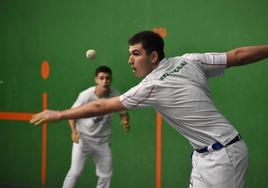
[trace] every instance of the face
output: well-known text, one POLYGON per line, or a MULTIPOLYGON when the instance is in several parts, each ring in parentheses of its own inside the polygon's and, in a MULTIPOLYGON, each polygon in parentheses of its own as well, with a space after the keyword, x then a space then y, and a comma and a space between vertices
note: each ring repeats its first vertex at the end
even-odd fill
POLYGON ((103 72, 99 72, 95 78, 96 86, 105 90, 109 89, 112 81, 112 78, 110 74, 108 73, 103 72))
POLYGON ((129 47, 129 63, 136 77, 140 78, 145 76, 150 73, 154 69, 155 63, 154 52, 152 52, 149 56, 146 52, 141 43, 137 43, 139 44, 131 45, 129 47))

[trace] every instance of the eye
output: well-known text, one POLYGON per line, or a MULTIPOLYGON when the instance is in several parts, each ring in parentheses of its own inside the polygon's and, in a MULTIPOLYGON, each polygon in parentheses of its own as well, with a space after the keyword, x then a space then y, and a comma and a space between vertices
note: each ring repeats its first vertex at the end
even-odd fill
POLYGON ((134 50, 129 54, 135 56, 139 56, 141 54, 138 50, 134 50))
POLYGON ((135 56, 139 56, 141 54, 138 52, 134 52, 133 55, 135 56))

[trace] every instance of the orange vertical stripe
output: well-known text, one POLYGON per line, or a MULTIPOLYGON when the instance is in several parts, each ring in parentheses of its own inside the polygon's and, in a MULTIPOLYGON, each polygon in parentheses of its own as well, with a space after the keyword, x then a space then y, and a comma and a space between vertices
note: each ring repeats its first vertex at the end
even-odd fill
POLYGON ((167 31, 165 27, 156 27, 158 28, 153 28, 153 32, 157 33, 163 38, 167 37, 167 31))
POLYGON ((12 112, 0 112, 0 120, 12 120, 25 121, 29 121, 31 118, 33 114, 32 113, 28 113, 12 112))
MULTIPOLYGON (((47 159, 47 125, 48 124, 44 123, 42 125, 42 155, 41 178, 41 182, 43 186, 46 184, 46 167, 47 163, 46 165, 47 159)), ((47 93, 43 93, 42 98, 42 110, 46 110, 47 108, 47 93)))
MULTIPOLYGON (((156 123, 156 188, 161 188, 161 176, 162 158, 162 120, 161 116, 159 112, 157 112, 156 123)), ((158 28, 153 28, 153 32, 157 33, 163 38, 167 37, 167 29, 164 27, 156 27, 158 28)))
POLYGON ((41 66, 41 75, 43 79, 47 79, 48 78, 50 73, 50 69, 49 64, 47 60, 44 60, 41 66))
POLYGON ((159 112, 157 112, 156 123, 156 188, 161 188, 161 176, 162 158, 162 120, 161 116, 159 112))

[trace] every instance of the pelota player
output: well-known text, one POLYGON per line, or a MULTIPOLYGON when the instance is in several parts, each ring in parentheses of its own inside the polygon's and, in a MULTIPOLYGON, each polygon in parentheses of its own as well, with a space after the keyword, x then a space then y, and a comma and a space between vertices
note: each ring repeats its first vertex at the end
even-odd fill
POLYGON ((150 31, 146 31, 135 34, 129 39, 129 62, 134 74, 138 77, 145 77, 139 84, 120 96, 105 100, 98 100, 87 104, 81 107, 62 111, 54 111, 48 110, 33 116, 31 123, 38 124, 45 122, 74 118, 89 117, 121 110, 137 108, 148 106, 154 107, 172 127, 189 141, 195 150, 192 157, 192 162, 193 168, 189 187, 196 188, 242 188, 244 185, 248 163, 248 152, 245 144, 238 132, 216 108, 213 103, 208 86, 207 79, 214 76, 218 76, 223 74, 225 68, 253 63, 260 60, 268 57, 268 45, 243 47, 232 50, 225 53, 220 53, 188 54, 167 59, 163 51, 164 43, 160 36, 150 31))
MULTIPOLYGON (((73 142, 72 155, 71 167, 66 176, 63 184, 63 188, 73 188, 82 173, 86 160, 90 155, 96 165, 96 174, 98 177, 97 188, 109 188, 111 183, 112 173, 112 157, 111 150, 109 144, 111 133, 111 127, 112 113, 103 115, 89 118, 84 118, 76 120, 69 120, 69 124, 71 129, 71 137, 73 142)), ((94 101, 101 98, 109 98, 120 95, 118 94, 120 93, 111 87, 112 77, 112 71, 109 67, 105 66, 99 66, 95 72, 95 80, 96 86, 91 87, 81 92, 72 107, 73 108, 80 106, 89 102, 94 101)), ((130 127, 129 122, 129 117, 127 111, 121 111, 120 114, 121 123, 125 131, 128 131, 130 127)))

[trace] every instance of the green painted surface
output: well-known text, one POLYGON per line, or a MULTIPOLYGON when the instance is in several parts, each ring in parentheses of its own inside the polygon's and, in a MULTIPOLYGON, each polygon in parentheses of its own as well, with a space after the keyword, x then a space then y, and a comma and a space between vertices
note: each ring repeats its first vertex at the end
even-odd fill
MULTIPOLYGON (((167 29, 168 35, 165 39, 167 57, 192 52, 224 51, 241 46, 268 43, 267 1, 261 0, 214 1, 210 0, 171 0, 163 1, 155 0, 119 1, 121 0, 105 1, 88 0, 68 1, 1 0, 0 6, 0 112, 36 112, 42 110, 42 92, 48 92, 48 107, 54 109, 64 109, 70 107, 80 91, 93 84, 94 71, 97 66, 105 64, 113 68, 114 78, 113 86, 123 92, 140 81, 134 77, 128 63, 128 49, 127 40, 133 33, 158 27, 163 27, 167 29), (45 59, 49 62, 51 73, 47 81, 41 78, 41 64, 45 59), (97 58, 90 64, 85 57, 85 53, 88 48, 94 48, 97 52, 97 58)), ((261 63, 244 67, 227 70, 224 77, 210 80, 213 95, 217 106, 228 118, 241 133, 248 145, 250 154, 249 172, 246 184, 246 188, 266 186, 268 163, 266 159, 267 133, 268 77, 266 73, 268 66, 267 59, 261 63)), ((152 108, 130 111, 132 128, 130 134, 125 134, 119 126, 119 118, 115 117, 113 121, 113 134, 112 141, 114 172, 112 188, 148 188, 155 187, 155 113, 152 108)), ((0 160, 0 184, 9 183, 20 185, 41 185, 41 127, 36 128, 26 122, 10 121, 0 121, 0 129, 1 133, 0 142, 1 151, 0 160)), ((163 188, 187 187, 191 168, 191 148, 187 141, 164 122, 163 127, 163 151, 162 184, 163 188)), ((70 166, 71 145, 69 129, 66 122, 48 125, 47 182, 47 187, 61 187, 64 178, 70 166)), ((94 164, 89 160, 83 174, 78 183, 77 188, 94 187, 96 181, 94 164)))

